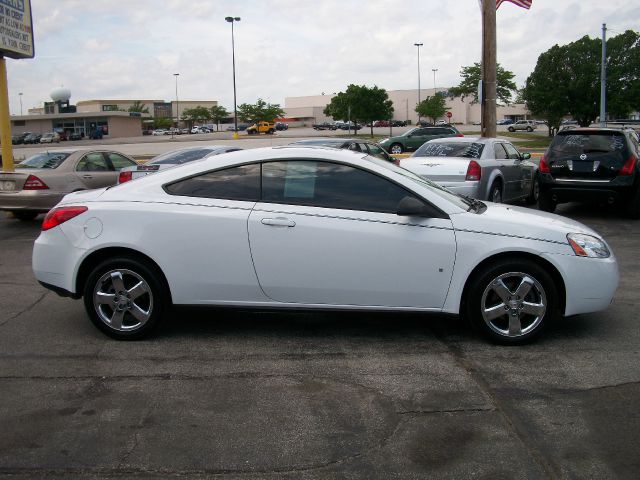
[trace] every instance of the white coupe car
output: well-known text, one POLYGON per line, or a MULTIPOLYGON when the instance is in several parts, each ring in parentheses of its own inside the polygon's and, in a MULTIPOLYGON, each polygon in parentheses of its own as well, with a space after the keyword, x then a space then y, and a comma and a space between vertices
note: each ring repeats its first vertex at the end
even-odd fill
POLYGON ((390 163, 356 152, 317 147, 277 147, 233 152, 170 169, 119 186, 67 195, 46 217, 33 251, 33 269, 39 282, 60 294, 83 299, 90 319, 103 332, 121 340, 145 336, 175 305, 228 305, 259 308, 305 308, 440 312, 465 315, 490 338, 501 343, 520 343, 534 338, 556 313, 572 315, 606 309, 618 285, 618 264, 603 238, 584 225, 556 215, 510 206, 467 200, 390 163))

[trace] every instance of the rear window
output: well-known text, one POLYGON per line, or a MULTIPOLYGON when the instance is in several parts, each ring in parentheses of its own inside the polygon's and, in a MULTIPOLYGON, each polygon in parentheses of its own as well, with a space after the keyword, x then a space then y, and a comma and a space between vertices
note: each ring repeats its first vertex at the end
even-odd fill
POLYGON ((449 143, 439 142, 427 142, 420 147, 413 155, 415 157, 459 157, 479 159, 481 156, 484 146, 484 144, 473 142, 465 143, 453 142, 449 143))
POLYGON ((559 133, 554 139, 549 149, 548 156, 551 159, 566 156, 573 156, 582 154, 603 153, 609 153, 627 158, 628 152, 626 141, 624 135, 618 132, 577 132, 564 134, 559 133))
POLYGON ((71 154, 67 152, 44 152, 31 157, 17 165, 16 168, 26 168, 49 169, 55 169, 71 154))
POLYGON ((172 152, 167 153, 159 156, 155 159, 149 162, 149 164, 181 164, 200 159, 212 152, 212 149, 191 149, 193 150, 188 150, 172 152))

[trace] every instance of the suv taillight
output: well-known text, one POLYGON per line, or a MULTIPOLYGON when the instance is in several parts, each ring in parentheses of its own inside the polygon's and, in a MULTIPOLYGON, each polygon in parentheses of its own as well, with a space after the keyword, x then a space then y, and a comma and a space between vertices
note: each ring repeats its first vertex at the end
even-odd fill
POLYGON ((69 207, 61 207, 50 210, 45 217, 41 229, 45 231, 55 227, 83 213, 88 210, 88 207, 82 206, 71 206, 69 207))
POLYGON ((551 172, 548 164, 544 156, 542 156, 540 160, 539 167, 540 174, 541 173, 545 173, 550 174, 551 172))
POLYGON ((471 160, 468 167, 466 174, 465 180, 470 181, 477 181, 481 179, 481 168, 479 164, 475 160, 471 160))
POLYGON ((619 172, 619 175, 632 175, 635 169, 637 161, 637 157, 631 155, 619 172))
POLYGON ((120 171, 118 179, 118 183, 124 183, 128 181, 132 180, 132 171, 120 171))
POLYGON ((23 190, 39 190, 50 189, 41 179, 34 175, 29 175, 27 178, 23 187, 23 190))

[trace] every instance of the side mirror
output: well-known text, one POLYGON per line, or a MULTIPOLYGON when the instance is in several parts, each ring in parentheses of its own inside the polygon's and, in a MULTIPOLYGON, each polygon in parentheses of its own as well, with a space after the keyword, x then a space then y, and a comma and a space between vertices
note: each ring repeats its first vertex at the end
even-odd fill
POLYGON ((531 158, 531 154, 527 152, 528 153, 523 153, 521 154, 521 158, 524 160, 529 160, 531 158))
POLYGON ((430 204, 425 203, 413 196, 405 196, 399 202, 395 213, 399 216, 416 216, 430 218, 447 218, 443 214, 430 204))

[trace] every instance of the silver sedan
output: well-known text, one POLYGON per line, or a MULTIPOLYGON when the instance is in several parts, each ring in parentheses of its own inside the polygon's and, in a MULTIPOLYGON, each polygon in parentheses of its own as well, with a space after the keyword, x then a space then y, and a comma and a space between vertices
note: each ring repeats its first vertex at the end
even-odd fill
POLYGON ((424 144, 409 158, 400 160, 400 166, 417 174, 422 177, 433 181, 460 195, 498 203, 523 199, 532 204, 537 200, 537 165, 530 161, 530 153, 521 153, 508 141, 491 138, 460 137, 452 138, 434 139, 424 144))

